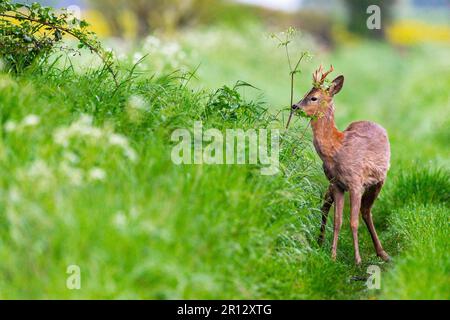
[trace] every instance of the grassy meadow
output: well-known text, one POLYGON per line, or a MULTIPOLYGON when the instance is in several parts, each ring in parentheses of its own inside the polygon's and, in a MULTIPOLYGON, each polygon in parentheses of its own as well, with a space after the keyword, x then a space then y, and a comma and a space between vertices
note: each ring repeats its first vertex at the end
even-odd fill
POLYGON ((450 187, 449 46, 444 44, 397 48, 384 43, 363 41, 341 45, 335 50, 324 51, 305 35, 298 37, 290 48, 293 56, 308 49, 314 57, 304 65, 295 86, 295 96, 298 101, 311 86, 311 71, 321 63, 335 66, 334 76, 345 74, 344 90, 335 98, 337 126, 342 130, 353 120, 371 120, 382 124, 389 132, 392 152, 391 168, 384 188, 373 209, 375 224, 385 249, 394 259, 386 264, 376 257, 369 234, 362 222, 360 229, 361 268, 354 266, 347 200, 336 262, 331 261, 332 213, 328 224, 326 241, 322 249, 315 243, 319 228, 321 199, 327 184, 311 142, 311 133, 305 119, 298 118, 284 135, 280 158, 282 173, 274 176, 261 176, 258 166, 208 165, 174 165, 171 160, 171 132, 177 128, 192 128, 194 121, 202 120, 206 128, 283 128, 287 112, 277 113, 289 105, 289 71, 283 50, 268 36, 269 32, 255 23, 237 29, 218 27, 185 31, 168 38, 151 37, 136 49, 116 51, 122 71, 118 90, 105 71, 90 65, 88 57, 73 58, 73 66, 61 60, 54 68, 37 67, 18 77, 2 72, 0 80, 0 299, 71 299, 80 298, 133 299, 450 299, 449 215, 450 187), (237 108, 239 117, 222 117, 210 104, 223 86, 231 88, 240 79, 254 86, 236 88, 233 101, 226 95, 219 100, 223 109, 237 108), (362 278, 367 277, 366 268, 373 263, 382 269, 380 290, 368 290, 362 278), (79 265, 81 272, 81 290, 69 290, 66 286, 68 265, 79 265), (133 64, 148 53, 146 57, 131 71, 133 64))

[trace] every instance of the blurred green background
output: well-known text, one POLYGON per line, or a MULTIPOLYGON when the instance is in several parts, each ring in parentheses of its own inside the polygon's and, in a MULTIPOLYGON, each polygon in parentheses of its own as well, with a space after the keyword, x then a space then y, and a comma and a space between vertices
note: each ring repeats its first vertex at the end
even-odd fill
MULTIPOLYGON (((241 298, 334 299, 450 299, 449 213, 450 175, 450 33, 448 0, 342 1, 312 1, 114 0, 66 1, 40 1, 48 5, 69 8, 88 21, 106 46, 113 50, 123 70, 139 62, 132 77, 117 91, 105 75, 97 72, 95 59, 87 53, 60 62, 59 68, 16 76, 0 73, 1 134, 0 139, 0 298, 142 298, 165 299, 241 298), (311 87, 311 73, 321 63, 335 66, 334 76, 345 75, 344 90, 336 97, 336 123, 342 131, 350 122, 364 119, 378 122, 387 129, 391 141, 392 163, 387 182, 374 208, 375 223, 387 252, 395 259, 387 265, 375 256, 369 235, 362 225, 360 231, 363 267, 353 266, 353 250, 346 209, 337 262, 330 261, 331 220, 324 248, 319 248, 315 242, 319 227, 321 198, 327 185, 311 143, 311 135, 303 119, 296 119, 287 136, 281 155, 282 176, 264 177, 250 166, 175 166, 170 160, 170 134, 176 127, 191 127, 193 121, 203 119, 206 127, 249 127, 245 118, 234 122, 204 115, 209 98, 225 85, 231 88, 239 79, 255 86, 238 89, 240 107, 262 105, 280 121, 272 126, 282 129, 289 104, 289 71, 284 50, 269 36, 293 26, 299 31, 289 47, 294 60, 305 49, 314 56, 302 66, 295 83, 296 101, 311 87), (362 280, 370 263, 382 268, 381 290, 369 291, 362 280), (82 290, 67 290, 65 269, 72 263, 81 266, 82 290), (380 5, 382 30, 369 30, 366 26, 368 4, 380 5), (57 141, 74 133, 68 146, 57 141), (138 121, 130 118, 130 111, 141 113, 138 121)), ((253 119, 255 126, 265 125, 253 119)))

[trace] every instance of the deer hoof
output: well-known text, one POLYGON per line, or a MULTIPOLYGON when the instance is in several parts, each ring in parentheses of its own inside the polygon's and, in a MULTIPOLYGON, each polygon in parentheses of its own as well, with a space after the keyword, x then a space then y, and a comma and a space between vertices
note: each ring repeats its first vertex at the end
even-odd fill
POLYGON ((387 262, 391 261, 391 257, 384 251, 381 252, 377 254, 383 261, 387 262))

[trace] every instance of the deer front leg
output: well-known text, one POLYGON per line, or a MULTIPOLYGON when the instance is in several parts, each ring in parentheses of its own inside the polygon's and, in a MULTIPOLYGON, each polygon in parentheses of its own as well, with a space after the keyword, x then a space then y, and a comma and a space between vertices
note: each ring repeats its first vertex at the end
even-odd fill
POLYGON ((333 188, 331 184, 330 184, 324 198, 324 202, 322 208, 321 207, 322 217, 320 233, 318 240, 319 245, 322 246, 323 243, 325 238, 325 234, 328 215, 331 207, 334 201, 333 196, 333 188))
POLYGON ((361 259, 359 251, 358 234, 359 219, 359 215, 361 204, 361 199, 362 195, 360 190, 350 190, 350 201, 351 209, 350 222, 353 238, 353 242, 355 254, 355 262, 357 265, 361 264, 361 259))
POLYGON ((334 231, 332 247, 332 260, 336 260, 337 249, 339 233, 342 225, 342 218, 344 202, 344 191, 343 191, 336 186, 334 187, 333 188, 333 196, 335 205, 334 212, 334 231))

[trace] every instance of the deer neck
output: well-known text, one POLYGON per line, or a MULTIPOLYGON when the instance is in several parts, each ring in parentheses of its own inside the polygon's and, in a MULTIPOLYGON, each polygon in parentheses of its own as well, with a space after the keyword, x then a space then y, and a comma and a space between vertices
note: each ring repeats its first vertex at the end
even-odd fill
POLYGON ((334 117, 334 107, 335 106, 331 105, 323 116, 317 119, 311 121, 314 139, 313 140, 316 150, 321 158, 327 166, 332 167, 333 165, 333 157, 338 151, 341 147, 344 136, 343 132, 339 131, 336 127, 334 117))

